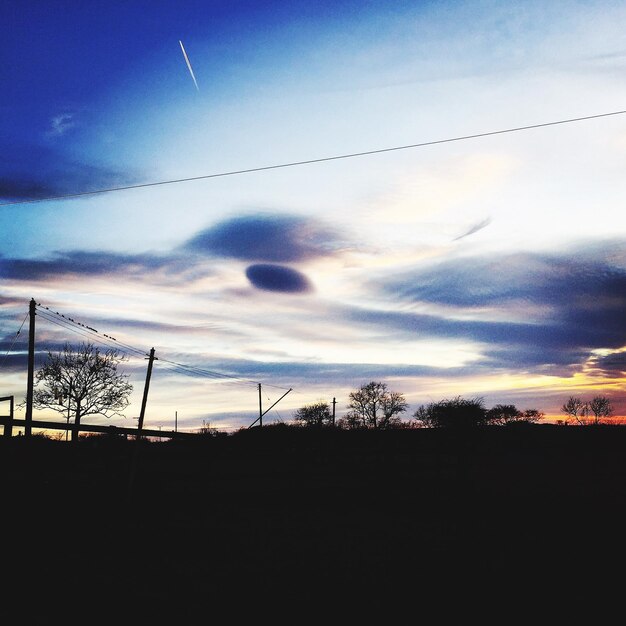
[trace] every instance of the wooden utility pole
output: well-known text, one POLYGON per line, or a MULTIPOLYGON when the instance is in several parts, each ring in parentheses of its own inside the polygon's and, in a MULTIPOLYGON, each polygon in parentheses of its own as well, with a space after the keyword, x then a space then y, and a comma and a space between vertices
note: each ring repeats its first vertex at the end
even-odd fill
POLYGON ((293 390, 291 388, 286 392, 277 400, 269 407, 264 411, 262 411, 261 400, 261 384, 259 384, 259 407, 260 413, 259 417, 255 419, 253 423, 248 426, 249 429, 258 421, 262 422, 262 417, 272 409, 281 400, 289 393, 293 390))
POLYGON ((24 432, 25 436, 30 436, 32 433, 32 420, 33 398, 34 374, 34 361, 35 339, 35 329, 36 303, 34 299, 31 299, 29 307, 29 336, 28 359, 27 389, 25 423, 24 432))
POLYGON ((138 439, 140 439, 144 421, 145 413, 150 382, 153 364, 153 362, 155 359, 155 350, 153 346, 150 351, 148 359, 148 365, 146 378, 142 402, 141 410, 139 418, 138 429, 138 439))
POLYGON ((336 399, 337 398, 333 397, 332 406, 332 425, 335 426, 335 418, 336 410, 335 412, 336 403, 336 399))

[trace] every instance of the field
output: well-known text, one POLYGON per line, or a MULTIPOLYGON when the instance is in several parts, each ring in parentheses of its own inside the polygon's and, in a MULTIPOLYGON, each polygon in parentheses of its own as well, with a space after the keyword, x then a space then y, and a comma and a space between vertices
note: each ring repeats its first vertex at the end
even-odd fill
POLYGON ((613 572, 622 568, 626 514, 626 430, 622 427, 566 427, 562 426, 491 427, 461 434, 440 430, 410 430, 357 432, 270 427, 182 442, 144 442, 91 436, 74 444, 37 437, 0 440, 0 466, 2 473, 3 607, 23 607, 25 623, 56 623, 75 609, 118 620, 120 612, 141 622, 191 623, 227 606, 233 619, 254 609, 274 616, 292 606, 305 615, 316 610, 337 618, 340 611, 387 611, 409 601, 414 607, 437 606, 442 615, 479 599, 510 596, 524 599, 519 610, 539 595, 547 598, 578 589, 588 597, 621 581, 613 572))

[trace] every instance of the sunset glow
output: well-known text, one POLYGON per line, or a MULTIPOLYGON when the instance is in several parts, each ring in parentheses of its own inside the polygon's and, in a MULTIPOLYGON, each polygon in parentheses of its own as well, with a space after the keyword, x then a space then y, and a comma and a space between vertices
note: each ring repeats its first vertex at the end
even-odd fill
MULTIPOLYGON (((377 379, 407 396, 407 420, 420 404, 460 395, 542 411, 550 422, 564 419, 559 409, 569 396, 609 396, 617 419, 626 417, 626 114, 626 47, 623 42, 624 2, 355 2, 191 2, 80 3, 60 11, 45 3, 28 3, 28 9, 1 8, 3 74, 0 125, 0 396, 25 397, 29 300, 39 303, 36 332, 37 364, 65 343, 114 337, 101 345, 157 351, 145 424, 156 427, 194 430, 206 423, 228 432, 249 425, 258 415, 258 383, 266 408, 292 388, 267 419, 286 421, 304 404, 336 398, 339 415, 345 410, 350 390, 377 379), (300 165, 294 163, 476 135, 481 137, 300 165), (615 115, 503 134, 491 132, 608 113, 615 115), (96 337, 62 321, 62 314, 99 331, 96 337), (107 189, 106 193, 67 197, 107 189)), ((125 366, 135 390, 126 416, 105 423, 137 423, 146 371, 145 357, 133 352, 125 366)))

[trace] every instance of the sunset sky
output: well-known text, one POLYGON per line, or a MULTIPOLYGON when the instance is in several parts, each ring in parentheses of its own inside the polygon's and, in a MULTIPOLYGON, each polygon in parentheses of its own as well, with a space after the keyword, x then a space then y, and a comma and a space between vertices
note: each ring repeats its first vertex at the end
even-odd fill
POLYGON ((408 399, 407 420, 420 404, 460 395, 540 410, 555 420, 568 396, 610 396, 618 415, 626 415, 626 113, 626 4, 622 1, 326 1, 27 1, 0 6, 0 396, 25 397, 29 300, 39 303, 36 334, 37 366, 48 350, 89 339, 124 348, 134 393, 125 418, 87 420, 130 426, 139 413, 149 349, 156 351, 145 425, 189 430, 207 424, 231 432, 258 417, 258 382, 266 408, 291 389, 263 421, 291 421, 295 408, 336 398, 338 417, 345 411, 350 391, 372 380, 383 381, 408 399), (609 113, 613 115, 455 141, 440 141, 609 113), (262 168, 432 142, 440 143, 286 167, 262 168), (193 78, 181 50, 181 40, 193 70, 193 78))

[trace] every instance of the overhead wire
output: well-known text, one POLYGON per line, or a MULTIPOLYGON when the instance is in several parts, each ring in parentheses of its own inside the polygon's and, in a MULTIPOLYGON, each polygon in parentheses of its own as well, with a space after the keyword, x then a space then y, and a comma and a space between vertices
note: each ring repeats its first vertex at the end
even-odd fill
POLYGON ((125 344, 121 344, 109 336, 104 336, 96 331, 95 333, 85 328, 80 327, 66 318, 62 319, 60 315, 53 312, 43 311, 39 308, 38 316, 57 325, 86 338, 97 342, 110 348, 114 348, 119 350, 128 356, 140 357, 146 357, 146 352, 125 344))
POLYGON ((52 310, 47 307, 37 303, 36 306, 41 311, 42 306, 48 313, 56 315, 58 318, 62 318, 66 323, 80 327, 85 330, 98 336, 103 341, 108 341, 112 345, 125 347, 124 348, 136 353, 142 356, 146 356, 147 352, 141 349, 122 342, 108 334, 99 332, 99 331, 92 327, 77 321, 71 317, 52 310))
MULTIPOLYGON (((41 313, 42 318, 64 329, 84 337, 90 340, 98 342, 107 347, 115 347, 114 345, 97 337, 92 335, 52 317, 41 313)), ((119 350, 129 357, 137 357, 137 353, 130 353, 125 350, 119 350)))
POLYGON ((24 318, 18 330, 15 335, 9 348, 5 354, 0 362, 1 367, 5 362, 12 350, 18 337, 19 336, 27 318, 28 318, 29 314, 27 313, 24 318))
MULTIPOLYGON (((38 315, 51 322, 70 331, 98 342, 108 347, 115 347, 129 356, 145 357, 147 352, 118 340, 110 335, 100 332, 92 327, 77 321, 73 318, 53 310, 37 302, 38 315)), ((197 377, 210 378, 236 384, 256 385, 260 384, 259 382, 210 370, 196 366, 188 365, 159 357, 157 361, 169 369, 183 374, 197 377)), ((281 389, 287 389, 276 385, 263 384, 281 389)))
MULTIPOLYGON (((272 408, 273 412, 278 416, 279 423, 280 422, 284 421, 282 417, 276 408, 272 408)), ((265 394, 268 401, 268 402, 272 402, 271 401, 270 397, 266 394, 265 394)))
MULTIPOLYGON (((168 363, 181 369, 181 371, 188 371, 188 372, 224 380, 225 382, 229 382, 245 384, 253 384, 255 385, 262 384, 256 381, 226 374, 210 370, 196 366, 178 363, 167 359, 161 359, 164 363, 168 363)), ((282 387, 265 383, 261 383, 265 386, 275 387, 281 389, 287 389, 282 387)))
POLYGON ((158 181, 99 189, 58 195, 2 202, 0 206, 20 205, 75 198, 121 191, 175 184, 244 174, 339 160, 373 155, 403 150, 413 149, 435 145, 468 140, 547 127, 596 119, 625 114, 626 110, 615 111, 573 118, 563 119, 466 135, 389 147, 289 162, 249 168, 226 171, 190 177, 158 181))

